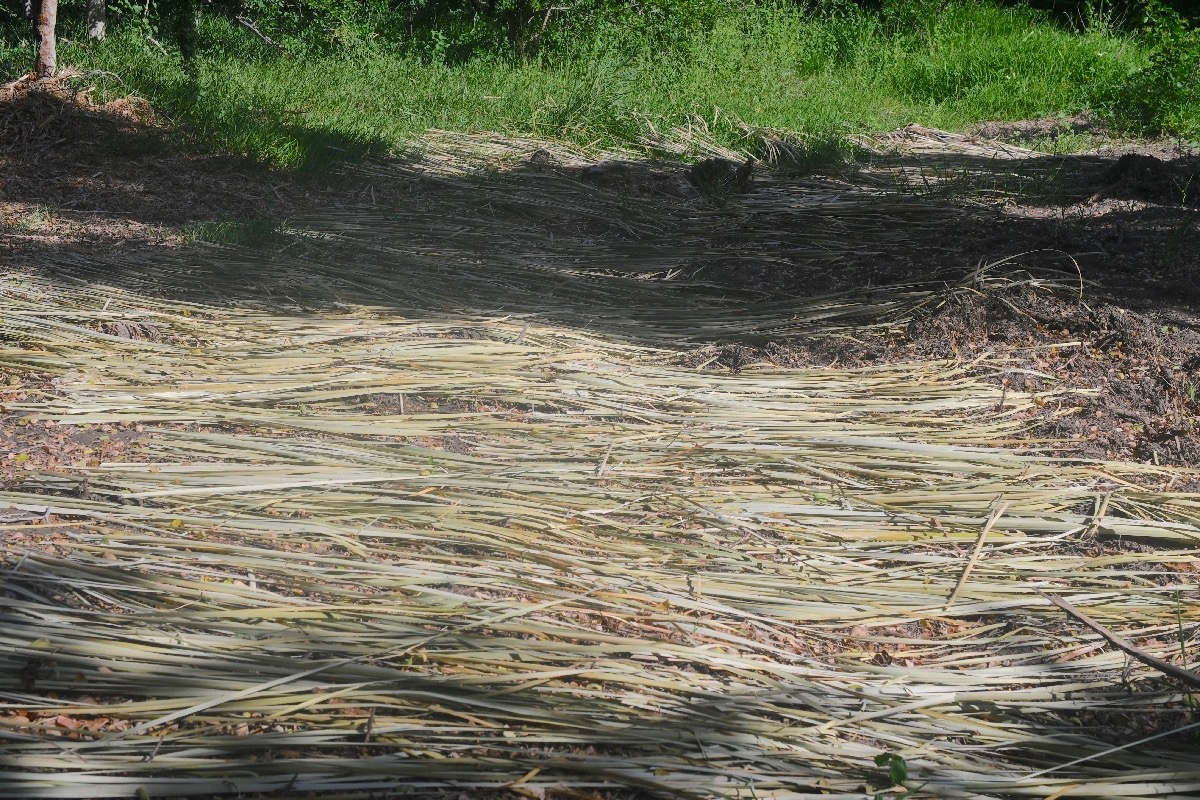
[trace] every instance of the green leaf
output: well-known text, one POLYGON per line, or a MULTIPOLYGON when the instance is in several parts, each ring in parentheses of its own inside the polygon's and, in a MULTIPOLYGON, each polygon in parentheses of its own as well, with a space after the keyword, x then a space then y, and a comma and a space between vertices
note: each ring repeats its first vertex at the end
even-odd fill
POLYGON ((874 762, 877 766, 887 768, 888 779, 891 786, 902 786, 906 784, 908 780, 908 770, 906 762, 904 758, 894 753, 883 753, 875 757, 874 762))

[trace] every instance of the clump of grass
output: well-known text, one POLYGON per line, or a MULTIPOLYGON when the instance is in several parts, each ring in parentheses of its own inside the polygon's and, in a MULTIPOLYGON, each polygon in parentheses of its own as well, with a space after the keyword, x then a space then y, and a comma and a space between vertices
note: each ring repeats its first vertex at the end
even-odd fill
POLYGON ((811 137, 889 129, 914 121, 933 127, 957 129, 982 120, 1017 119, 1075 113, 1088 109, 1097 90, 1115 82, 1141 57, 1139 47, 1129 38, 1099 27, 1075 34, 1047 22, 1028 10, 969 3, 949 5, 935 14, 903 21, 862 14, 814 17, 783 9, 766 10, 748 19, 725 19, 708 32, 697 35, 687 50, 669 59, 669 80, 645 81, 643 93, 661 113, 672 116, 718 107, 754 125, 798 131, 811 137))
MULTIPOLYGON (((548 135, 588 144, 627 145, 637 140, 646 119, 671 125, 696 117, 735 119, 751 127, 787 130, 815 152, 838 153, 833 143, 845 134, 893 128, 911 122, 954 129, 982 120, 1073 114, 1092 107, 1147 61, 1136 39, 1099 23, 1073 32, 1027 9, 964 2, 934 7, 921 3, 905 14, 869 14, 853 7, 819 12, 782 5, 757 5, 686 30, 665 47, 652 37, 626 36, 606 25, 534 60, 484 53, 455 62, 430 60, 395 45, 362 40, 345 49, 314 52, 302 58, 279 53, 236 24, 219 16, 205 15, 200 33, 201 48, 190 64, 148 41, 143 31, 128 27, 97 47, 71 43, 63 49, 64 61, 119 74, 127 87, 153 101, 204 145, 245 154, 280 165, 318 167, 355 155, 392 150, 428 128, 548 135)), ((742 127, 713 126, 725 145, 744 145, 742 127)), ((112 92, 128 91, 113 80, 112 92)))
POLYGON ((189 241, 235 245, 254 248, 263 248, 286 239, 284 223, 268 218, 260 218, 243 221, 222 221, 197 223, 188 227, 185 231, 185 236, 189 241))
POLYGON ((29 232, 34 232, 42 230, 51 224, 54 219, 53 211, 48 207, 42 205, 38 205, 33 207, 26 213, 18 219, 17 226, 18 229, 29 232))

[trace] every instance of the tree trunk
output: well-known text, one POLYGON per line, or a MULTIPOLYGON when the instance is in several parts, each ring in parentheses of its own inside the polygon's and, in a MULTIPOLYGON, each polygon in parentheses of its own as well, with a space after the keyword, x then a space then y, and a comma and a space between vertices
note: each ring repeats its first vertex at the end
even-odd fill
POLYGON ((39 78, 53 77, 57 69, 55 29, 58 0, 41 0, 38 6, 35 23, 39 44, 36 66, 36 73, 39 78))
POLYGON ((89 40, 94 41, 99 41, 105 39, 106 17, 106 0, 88 0, 87 11, 87 27, 89 40))

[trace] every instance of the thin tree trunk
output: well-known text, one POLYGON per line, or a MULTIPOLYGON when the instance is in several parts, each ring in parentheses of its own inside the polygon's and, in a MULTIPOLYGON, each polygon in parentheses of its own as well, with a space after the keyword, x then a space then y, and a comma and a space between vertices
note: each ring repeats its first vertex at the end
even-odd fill
POLYGON ((58 0, 41 0, 35 22, 39 45, 36 67, 36 73, 39 78, 52 77, 56 73, 57 67, 55 30, 58 0))
POLYGON ((87 20, 88 36, 91 41, 99 41, 105 39, 106 17, 106 0, 88 0, 87 11, 87 20))

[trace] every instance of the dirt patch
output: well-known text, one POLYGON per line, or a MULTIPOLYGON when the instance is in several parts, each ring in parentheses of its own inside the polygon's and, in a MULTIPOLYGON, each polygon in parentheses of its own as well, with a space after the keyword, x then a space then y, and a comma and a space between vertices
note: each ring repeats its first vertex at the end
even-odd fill
POLYGON ((1200 157, 1184 157, 1169 162, 1148 154, 1128 153, 1119 158, 1108 170, 1105 175, 1106 185, 1093 197, 1092 201, 1104 198, 1129 199, 1167 205, 1200 205, 1200 157))
POLYGON ((52 420, 36 420, 22 413, 6 410, 9 405, 28 404, 56 396, 58 392, 51 375, 37 372, 20 372, 0 369, 0 487, 6 491, 27 491, 90 499, 91 493, 87 480, 74 477, 76 468, 97 466, 106 461, 136 462, 146 460, 140 451, 149 437, 139 425, 58 425, 52 420))
POLYGON ((1027 143, 1042 140, 1052 140, 1068 134, 1086 134, 1100 135, 1104 132, 1097 120, 1089 114, 1084 113, 1066 117, 1046 117, 1028 120, 1008 121, 992 121, 980 123, 971 127, 968 132, 973 136, 984 139, 1017 143, 1027 143))
POLYGON ((1033 442, 1062 455, 1192 466, 1200 465, 1200 429, 1197 425, 1197 392, 1200 388, 1200 326, 1194 314, 1168 310, 1136 312, 1106 300, 1087 302, 1063 292, 1054 293, 1023 288, 987 295, 964 291, 932 315, 912 325, 907 335, 889 344, 892 357, 968 358, 990 352, 1007 360, 1012 368, 992 376, 1014 391, 1038 393, 1067 388, 1079 392, 1060 398, 1047 395, 1030 436, 1033 442))
POLYGON ((52 80, 21 82, 0 90, 0 243, 10 263, 37 259, 58 248, 69 247, 78 252, 105 252, 132 245, 176 246, 183 243, 187 225, 204 221, 288 216, 325 207, 333 196, 344 196, 335 181, 305 180, 233 157, 192 152, 182 148, 146 102, 136 97, 101 104, 93 103, 85 83, 69 74, 52 80))

